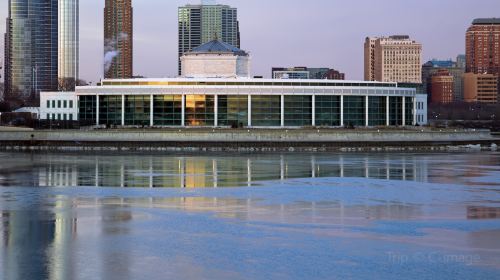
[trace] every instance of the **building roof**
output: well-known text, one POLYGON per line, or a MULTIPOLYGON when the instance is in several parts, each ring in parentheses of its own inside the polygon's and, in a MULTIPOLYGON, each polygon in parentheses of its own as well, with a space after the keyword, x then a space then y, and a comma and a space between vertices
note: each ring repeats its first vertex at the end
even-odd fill
POLYGON ((491 24, 500 24, 500 18, 476 18, 478 19, 474 19, 472 23, 474 25, 491 24))
POLYGON ((195 48, 191 51, 188 53, 232 53, 236 55, 247 56, 247 52, 244 51, 227 43, 221 41, 216 39, 207 43, 203 44, 198 47, 195 48))
POLYGON ((451 60, 437 60, 433 59, 425 63, 424 66, 428 67, 445 68, 451 68, 456 66, 456 63, 451 60))

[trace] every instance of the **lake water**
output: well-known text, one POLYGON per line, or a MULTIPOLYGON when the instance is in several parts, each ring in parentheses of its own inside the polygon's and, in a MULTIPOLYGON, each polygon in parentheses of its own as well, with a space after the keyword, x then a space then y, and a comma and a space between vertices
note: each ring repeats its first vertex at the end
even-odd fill
POLYGON ((353 154, 185 155, 0 153, 0 279, 413 279, 500 279, 500 152, 471 152, 452 154, 353 154))

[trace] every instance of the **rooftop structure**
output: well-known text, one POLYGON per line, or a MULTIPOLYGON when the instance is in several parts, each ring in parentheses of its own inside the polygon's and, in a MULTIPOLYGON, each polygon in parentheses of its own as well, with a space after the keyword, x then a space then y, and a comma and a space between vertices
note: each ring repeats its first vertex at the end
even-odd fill
POLYGON ((193 49, 193 50, 186 53, 181 57, 182 69, 182 76, 185 77, 208 78, 223 78, 250 77, 250 57, 248 53, 240 49, 219 40, 214 40, 193 49))

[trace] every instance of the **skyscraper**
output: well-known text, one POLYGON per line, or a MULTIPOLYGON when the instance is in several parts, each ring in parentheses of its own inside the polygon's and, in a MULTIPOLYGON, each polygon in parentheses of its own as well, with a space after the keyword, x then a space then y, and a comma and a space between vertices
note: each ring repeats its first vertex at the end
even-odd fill
POLYGON ((26 103, 37 103, 37 97, 40 91, 52 91, 57 90, 58 64, 58 0, 9 0, 9 15, 7 19, 5 39, 6 43, 5 57, 6 55, 5 68, 6 99, 11 100, 16 100, 19 104, 26 103))
POLYGON ((489 74, 500 75, 500 18, 487 18, 485 19, 475 19, 472 24, 468 29, 466 33, 466 72, 469 72, 477 74, 489 74))
POLYGON ((58 31, 58 77, 59 89, 65 91, 69 91, 73 90, 79 78, 79 0, 59 0, 58 31))
POLYGON ((240 49, 240 44, 239 23, 237 19, 237 9, 226 5, 219 5, 212 1, 202 1, 202 5, 187 5, 179 8, 178 13, 178 35, 179 75, 182 73, 180 59, 183 54, 203 44, 211 41, 217 39, 229 44, 240 49))
POLYGON ((409 36, 401 35, 378 38, 366 38, 365 43, 365 80, 372 81, 393 82, 412 83, 419 84, 422 82, 421 71, 421 59, 422 45, 414 40, 411 40, 409 36))
POLYGON ((104 17, 104 72, 105 78, 125 79, 133 77, 133 9, 131 4, 131 0, 105 0, 104 17))

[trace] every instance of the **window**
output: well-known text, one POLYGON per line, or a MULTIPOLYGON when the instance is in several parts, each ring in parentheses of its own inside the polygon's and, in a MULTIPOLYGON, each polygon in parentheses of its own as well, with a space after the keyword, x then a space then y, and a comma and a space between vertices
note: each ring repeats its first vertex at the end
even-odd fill
POLYGON ((56 105, 55 100, 52 100, 52 106, 50 107, 55 108, 56 108, 56 105))
MULTIPOLYGON (((133 96, 125 96, 125 125, 150 125, 150 95, 135 95, 133 96)), ((117 95, 117 100, 114 101, 116 106, 116 110, 121 107, 121 97, 117 95), (118 107, 118 100, 120 100, 120 104, 118 107)), ((115 122, 117 119, 117 113, 115 110, 115 122)), ((121 115, 120 120, 121 122, 121 115)))
POLYGON ((387 115, 386 108, 386 97, 384 96, 369 96, 369 108, 368 106, 369 114, 369 126, 385 126, 386 124, 386 119, 387 115))
POLYGON ((63 114, 63 120, 66 121, 67 119, 67 114, 63 114))
POLYGON ((57 103, 57 108, 61 108, 61 100, 58 100, 57 103))
POLYGON ((316 101, 316 126, 340 126, 340 112, 341 108, 340 103, 340 96, 319 96, 319 95, 315 97, 316 101))
POLYGON ((312 123, 312 96, 284 96, 284 118, 285 126, 310 126, 312 123))
POLYGON ((356 126, 364 126, 366 121, 365 116, 365 96, 344 96, 344 125, 349 126, 351 125, 356 126))
POLYGON ((73 121, 73 114, 69 114, 69 120, 72 121, 73 121))
POLYGON ((252 118, 252 126, 281 126, 281 96, 266 96, 252 96, 251 100, 252 104, 252 110, 251 114, 252 118))
POLYGON ((57 114, 57 120, 61 120, 61 114, 57 114))
POLYGON ((214 109, 215 99, 213 95, 186 95, 185 114, 185 121, 187 126, 214 126, 214 109))
POLYGON ((121 125, 122 121, 122 96, 104 95, 106 96, 99 96, 99 124, 104 125, 121 125))
POLYGON ((248 126, 248 96, 244 95, 237 96, 231 95, 219 95, 218 98, 218 124, 222 126, 248 126))
POLYGON ((47 103, 47 108, 50 108, 50 101, 48 99, 46 103, 47 103))
POLYGON ((67 100, 64 100, 63 103, 63 107, 66 108, 67 108, 67 100))
POLYGON ((70 100, 69 103, 69 108, 73 108, 73 100, 70 100))

